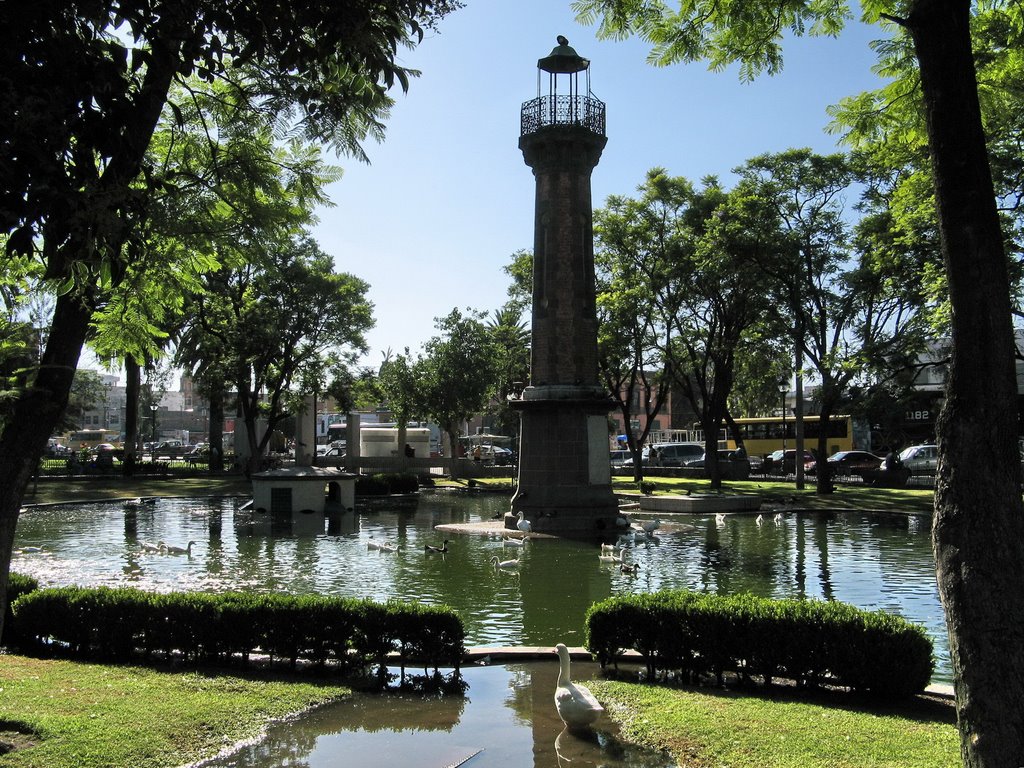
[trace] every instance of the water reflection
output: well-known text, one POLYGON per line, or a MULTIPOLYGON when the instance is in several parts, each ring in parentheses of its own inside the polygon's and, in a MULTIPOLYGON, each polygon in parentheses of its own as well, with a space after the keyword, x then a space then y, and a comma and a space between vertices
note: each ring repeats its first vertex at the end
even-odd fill
MULTIPOLYGON (((517 766, 539 768, 602 766, 609 768, 667 768, 676 764, 665 754, 622 743, 611 720, 601 719, 591 734, 582 736, 565 732, 554 708, 553 695, 558 669, 557 662, 540 662, 496 667, 469 667, 463 673, 469 688, 468 696, 439 698, 402 695, 363 695, 320 709, 296 721, 273 726, 263 741, 205 765, 214 768, 275 768, 282 765, 321 768, 354 764, 364 768, 393 768, 397 766, 450 766, 463 764, 470 768, 517 766)), ((595 664, 579 664, 579 675, 590 680, 598 669, 595 664)))
POLYGON ((436 524, 485 520, 508 507, 507 497, 427 494, 415 509, 382 509, 326 521, 320 516, 299 515, 283 526, 275 526, 267 516, 239 511, 240 499, 179 499, 127 506, 120 503, 71 505, 29 510, 19 518, 15 547, 43 546, 45 554, 16 553, 11 569, 37 577, 45 585, 128 585, 150 590, 289 592, 418 601, 452 606, 464 620, 470 645, 582 645, 584 615, 590 604, 613 595, 682 587, 719 594, 746 592, 768 597, 805 597, 842 600, 862 608, 891 610, 927 627, 937 647, 937 682, 950 680, 945 628, 937 593, 927 522, 901 516, 789 514, 757 524, 751 515, 695 516, 687 525, 664 523, 654 543, 627 551, 624 559, 639 566, 638 574, 621 574, 618 565, 598 562, 598 545, 559 540, 533 540, 525 548, 507 548, 498 537, 452 536, 447 554, 425 554, 424 544, 439 542, 436 524), (141 543, 163 541, 179 546, 196 539, 192 557, 172 557, 144 551, 141 543), (492 557, 521 559, 517 572, 498 571, 490 565, 492 557), (370 539, 392 539, 400 549, 392 554, 367 549, 370 539))

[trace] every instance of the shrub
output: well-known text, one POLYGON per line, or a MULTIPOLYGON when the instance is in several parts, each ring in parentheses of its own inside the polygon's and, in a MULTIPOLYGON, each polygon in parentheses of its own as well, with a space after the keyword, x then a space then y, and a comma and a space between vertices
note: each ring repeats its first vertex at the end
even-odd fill
POLYGON ((21 595, 11 609, 25 645, 31 642, 38 648, 59 649, 75 655, 124 660, 154 655, 190 659, 218 659, 228 662, 239 656, 244 665, 255 652, 294 667, 301 658, 323 668, 331 660, 340 672, 373 663, 385 666, 392 652, 397 652, 400 664, 411 657, 428 665, 459 667, 464 650, 464 631, 460 620, 450 608, 395 602, 382 605, 365 600, 311 596, 185 593, 156 594, 129 589, 67 587, 32 591, 21 595))
POLYGON ((770 686, 775 678, 787 677, 801 686, 817 687, 827 683, 887 697, 915 695, 927 686, 934 668, 932 645, 923 628, 883 611, 867 612, 842 603, 807 600, 773 600, 746 594, 727 597, 678 591, 610 598, 592 606, 586 616, 585 645, 603 666, 627 648, 635 650, 644 658, 650 679, 672 671, 693 676, 712 674, 721 682, 727 672, 748 680, 757 677, 770 686))
POLYGON ((4 620, 3 637, 0 637, 0 644, 5 644, 12 647, 18 646, 21 640, 13 614, 12 605, 22 595, 27 594, 38 589, 38 581, 32 577, 14 572, 10 572, 7 593, 7 605, 4 620))

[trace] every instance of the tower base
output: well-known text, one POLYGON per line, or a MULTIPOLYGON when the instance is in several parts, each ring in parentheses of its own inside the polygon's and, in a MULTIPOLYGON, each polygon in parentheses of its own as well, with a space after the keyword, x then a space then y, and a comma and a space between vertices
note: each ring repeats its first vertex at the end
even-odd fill
POLYGON ((516 529, 520 511, 529 522, 533 531, 557 535, 600 538, 613 536, 622 531, 617 498, 612 490, 609 454, 607 416, 613 404, 601 388, 569 386, 527 387, 521 399, 511 401, 512 407, 520 411, 521 429, 518 486, 505 521, 506 528, 516 529))

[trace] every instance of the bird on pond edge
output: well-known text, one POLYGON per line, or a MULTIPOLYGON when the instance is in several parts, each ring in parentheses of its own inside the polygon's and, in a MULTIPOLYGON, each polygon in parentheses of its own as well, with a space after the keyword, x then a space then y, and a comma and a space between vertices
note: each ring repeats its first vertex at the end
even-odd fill
POLYGON ((570 658, 568 648, 560 642, 555 649, 558 655, 560 667, 554 698, 557 714, 569 730, 588 728, 605 710, 587 687, 581 684, 576 684, 571 681, 570 658))

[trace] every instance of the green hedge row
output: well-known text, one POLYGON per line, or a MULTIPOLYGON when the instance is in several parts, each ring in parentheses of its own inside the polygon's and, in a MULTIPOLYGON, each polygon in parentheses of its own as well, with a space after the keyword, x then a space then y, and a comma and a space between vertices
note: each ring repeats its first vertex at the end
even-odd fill
POLYGON ((604 667, 625 650, 633 649, 643 656, 651 680, 660 674, 677 673, 694 677, 713 674, 721 684, 724 674, 733 673, 746 680, 759 676, 769 687, 775 678, 789 678, 801 686, 840 685, 851 690, 889 696, 908 696, 921 692, 929 683, 934 665, 932 644, 924 629, 890 613, 864 611, 843 603, 793 599, 773 600, 747 594, 723 597, 680 590, 611 598, 593 605, 586 614, 585 645, 604 667))
POLYGON ((17 632, 12 609, 13 602, 23 595, 38 589, 38 581, 32 577, 14 572, 10 572, 7 593, 7 604, 4 623, 3 637, 0 637, 0 642, 10 645, 16 645, 20 643, 21 639, 17 632))
POLYGON ((355 496, 366 496, 416 493, 419 489, 419 479, 415 473, 376 473, 369 475, 359 475, 355 482, 355 496))
POLYGON ((375 664, 392 663, 389 654, 397 653, 404 672, 406 662, 413 661, 437 669, 441 666, 458 668, 464 652, 464 629, 458 616, 449 608, 399 602, 377 603, 367 600, 315 596, 185 593, 157 594, 126 588, 65 587, 39 590, 22 595, 11 605, 17 634, 22 643, 58 647, 84 657, 114 660, 157 656, 218 663, 246 662, 256 653, 295 666, 299 659, 345 672, 375 664))

